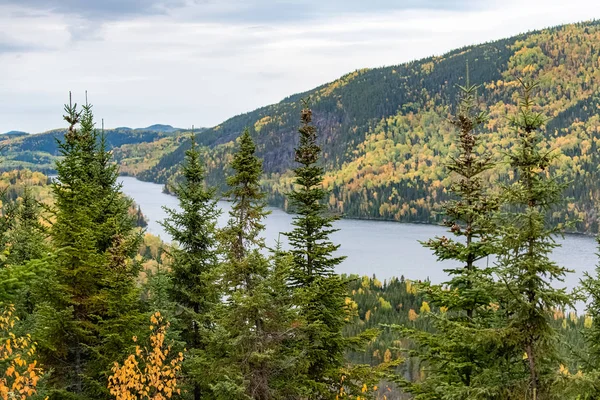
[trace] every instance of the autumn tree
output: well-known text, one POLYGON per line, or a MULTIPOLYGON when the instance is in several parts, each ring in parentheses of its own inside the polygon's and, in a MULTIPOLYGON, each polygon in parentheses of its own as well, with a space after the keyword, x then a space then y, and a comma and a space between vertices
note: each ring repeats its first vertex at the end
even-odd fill
POLYGON ((39 366, 37 360, 35 360, 36 343, 32 341, 30 335, 19 336, 14 333, 16 319, 14 315, 15 310, 13 305, 6 307, 0 315, 0 399, 5 400, 9 400, 16 399, 25 400, 36 396, 40 379, 43 375, 43 371, 39 366))
POLYGON ((545 124, 543 116, 534 110, 535 104, 532 96, 537 84, 521 82, 523 93, 520 97, 517 114, 509 120, 516 136, 516 143, 509 155, 509 162, 517 179, 502 190, 507 205, 498 222, 500 232, 498 261, 496 270, 504 284, 504 311, 509 317, 506 328, 512 333, 507 340, 515 343, 523 357, 521 361, 526 367, 525 381, 526 399, 546 399, 552 394, 551 383, 557 368, 556 333, 550 324, 553 310, 563 308, 573 302, 563 287, 557 289, 569 271, 551 260, 551 253, 558 245, 554 238, 562 233, 562 227, 548 223, 548 213, 562 203, 565 185, 559 182, 549 168, 554 155, 543 143, 544 137, 541 127, 545 124))
POLYGON ((176 243, 176 247, 171 250, 172 261, 171 266, 171 298, 177 305, 180 310, 178 318, 181 323, 181 337, 188 351, 183 368, 193 387, 193 397, 197 400, 212 392, 207 374, 210 370, 209 356, 207 350, 214 326, 214 309, 219 300, 220 292, 217 287, 218 269, 219 265, 216 236, 216 226, 217 218, 220 213, 215 196, 215 189, 205 187, 205 171, 200 158, 200 154, 192 137, 191 147, 187 152, 181 171, 182 182, 173 189, 178 199, 180 210, 165 208, 168 216, 163 225, 166 231, 176 243))
MULTIPOLYGON (((179 395, 182 391, 178 386, 178 380, 184 353, 180 352, 173 357, 170 345, 165 345, 166 334, 170 326, 169 321, 165 322, 161 314, 157 312, 150 317, 150 328, 149 347, 136 345, 134 353, 128 356, 122 365, 115 362, 112 370, 112 374, 108 379, 108 387, 111 395, 117 400, 166 400, 179 395)), ((137 342, 137 337, 133 337, 134 342, 137 342)))

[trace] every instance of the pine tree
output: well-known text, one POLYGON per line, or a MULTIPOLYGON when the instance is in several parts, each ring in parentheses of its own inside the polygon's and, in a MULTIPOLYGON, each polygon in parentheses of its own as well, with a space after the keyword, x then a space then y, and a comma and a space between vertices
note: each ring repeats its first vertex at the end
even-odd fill
POLYGON ((192 147, 187 151, 181 172, 182 182, 173 189, 178 199, 181 211, 165 208, 168 216, 163 225, 166 231, 176 243, 178 247, 172 250, 171 282, 172 280, 171 297, 182 310, 178 318, 181 323, 181 337, 188 351, 183 369, 188 376, 193 387, 193 395, 195 400, 211 394, 210 385, 206 378, 211 369, 208 363, 208 349, 214 325, 214 309, 219 300, 220 293, 216 283, 219 264, 216 237, 216 223, 220 210, 217 206, 214 189, 205 187, 205 171, 202 165, 199 152, 192 137, 192 147))
POLYGON ((260 234, 264 229, 264 219, 268 214, 259 181, 262 174, 262 162, 255 154, 255 146, 247 128, 239 139, 239 150, 235 153, 231 164, 234 174, 226 180, 231 189, 226 194, 233 201, 228 224, 220 234, 225 256, 223 267, 223 282, 227 289, 227 301, 218 312, 220 325, 225 331, 222 340, 225 357, 221 357, 221 363, 231 372, 221 374, 229 378, 231 382, 222 382, 219 388, 221 395, 228 392, 230 397, 263 400, 280 398, 284 387, 289 386, 292 369, 282 343, 289 339, 289 332, 293 313, 290 295, 286 285, 289 276, 285 267, 285 259, 279 251, 269 260, 264 254, 267 250, 260 234))
POLYGON ((303 325, 304 341, 300 344, 306 373, 306 395, 312 399, 335 397, 336 389, 341 377, 340 369, 343 364, 347 342, 341 333, 349 314, 345 302, 347 292, 347 282, 336 274, 334 268, 342 262, 345 257, 337 257, 332 254, 340 247, 330 242, 329 235, 337 231, 332 225, 339 217, 328 214, 326 205, 322 203, 328 194, 322 183, 324 171, 318 164, 320 148, 317 144, 317 130, 312 124, 312 112, 308 107, 307 102, 303 102, 304 107, 301 113, 300 142, 295 152, 295 161, 301 165, 294 169, 296 188, 289 195, 293 209, 297 214, 293 221, 294 230, 287 234, 293 258, 292 283, 295 288, 295 295, 303 325))
POLYGON ((551 391, 550 383, 558 366, 556 359, 556 333, 550 325, 553 310, 562 308, 570 304, 572 300, 565 290, 553 287, 561 282, 569 271, 550 259, 552 250, 557 247, 554 237, 562 233, 562 227, 548 224, 548 213, 563 202, 562 195, 565 185, 558 182, 551 172, 550 165, 555 156, 543 144, 543 134, 540 129, 544 123, 543 115, 533 110, 535 104, 531 96, 537 84, 521 82, 523 90, 517 113, 510 121, 516 135, 516 143, 509 155, 509 160, 516 177, 515 182, 503 189, 503 196, 507 204, 506 210, 499 219, 500 234, 497 272, 504 283, 503 308, 508 317, 506 329, 511 333, 510 341, 514 342, 524 356, 527 372, 524 385, 527 390, 526 398, 537 399, 549 398, 551 391))
POLYGON ((55 201, 54 220, 50 234, 56 253, 54 257, 55 288, 49 283, 47 289, 52 295, 40 294, 47 301, 39 303, 36 318, 40 327, 40 343, 43 349, 44 363, 54 370, 50 380, 56 389, 56 396, 65 397, 70 392, 82 398, 104 398, 108 396, 105 380, 113 361, 124 351, 130 337, 134 335, 142 322, 139 310, 139 295, 135 282, 140 267, 132 260, 138 247, 140 237, 128 212, 131 201, 124 196, 117 181, 118 169, 112 163, 94 125, 92 106, 87 104, 78 112, 76 104, 65 105, 65 119, 70 125, 63 141, 58 144, 63 158, 56 165, 58 176, 52 186, 55 201))

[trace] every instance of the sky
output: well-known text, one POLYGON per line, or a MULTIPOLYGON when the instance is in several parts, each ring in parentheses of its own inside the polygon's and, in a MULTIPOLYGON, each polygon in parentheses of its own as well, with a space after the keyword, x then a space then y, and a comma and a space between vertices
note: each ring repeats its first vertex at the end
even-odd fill
POLYGON ((0 132, 19 130, 35 133, 64 126, 62 119, 63 106, 72 90, 74 101, 82 103, 86 89, 97 118, 103 118, 107 128, 122 126, 143 127, 159 123, 185 128, 192 126, 211 127, 235 115, 277 102, 290 95, 316 87, 357 69, 393 65, 433 55, 439 55, 461 46, 480 43, 554 25, 600 18, 600 1, 594 0, 252 0, 0 0, 0 132))

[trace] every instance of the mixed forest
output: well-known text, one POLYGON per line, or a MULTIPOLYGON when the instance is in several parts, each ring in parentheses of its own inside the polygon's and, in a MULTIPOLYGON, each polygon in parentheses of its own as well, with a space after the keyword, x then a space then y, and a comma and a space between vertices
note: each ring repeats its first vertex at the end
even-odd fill
POLYGON ((550 258, 558 237, 571 229, 597 233, 596 76, 600 58, 593 39, 600 34, 600 23, 561 26, 397 67, 355 72, 334 83, 198 133, 120 130, 105 131, 95 120, 92 104, 78 105, 69 100, 64 109, 65 128, 57 135, 14 135, 6 141, 5 171, 0 177, 0 399, 118 399, 227 399, 282 400, 335 399, 422 400, 491 399, 504 400, 597 399, 600 395, 600 269, 584 277, 575 292, 564 289, 564 279, 571 272, 550 258), (344 261, 330 237, 341 215, 438 222, 447 227, 447 234, 421 243, 439 259, 453 262, 444 283, 421 282, 402 276, 381 282, 377 277, 338 275, 335 268, 344 261), (180 205, 161 222, 174 242, 166 244, 144 231, 143 211, 124 195, 118 180, 120 172, 164 181, 180 205), (268 202, 278 202, 294 213, 293 226, 272 249, 263 238, 268 202), (15 154, 31 140, 47 144, 51 176, 16 167, 15 154), (228 225, 217 227, 221 197, 232 203, 228 225), (576 314, 574 303, 586 301, 585 313, 576 314))
MULTIPOLYGON (((295 133, 301 98, 310 97, 321 148, 321 164, 325 169, 324 184, 331 194, 327 200, 331 208, 346 217, 434 223, 441 222, 440 206, 450 197, 447 188, 450 182, 444 170, 445 159, 456 151, 448 126, 444 124, 448 109, 455 105, 459 92, 456 85, 465 85, 465 63, 470 63, 472 81, 481 85, 478 93, 489 106, 489 116, 482 134, 490 136, 480 143, 500 161, 504 154, 496 149, 508 150, 515 144, 507 118, 515 112, 517 83, 515 76, 533 76, 539 83, 536 104, 548 120, 541 130, 558 155, 550 167, 569 184, 564 192, 569 199, 564 215, 555 216, 564 223, 567 217, 578 221, 571 229, 588 233, 596 233, 596 205, 600 196, 596 188, 600 185, 596 171, 599 122, 598 118, 600 61, 600 22, 593 21, 545 29, 479 45, 466 47, 441 55, 390 67, 358 70, 308 92, 291 96, 278 103, 230 119, 210 129, 196 130, 196 141, 206 161, 207 181, 221 191, 226 191, 225 175, 235 147, 235 140, 243 129, 248 128, 256 144, 257 154, 263 161, 264 175, 261 184, 271 205, 288 208, 287 194, 293 187, 294 150, 299 143, 295 133)), ((107 148, 112 149, 123 173, 163 184, 177 179, 180 164, 189 145, 189 132, 118 129, 107 131, 107 148)), ((23 167, 54 173, 54 163, 59 156, 54 137, 63 137, 63 129, 35 135, 12 135, 1 143, 6 145, 4 169, 23 167)), ((500 162, 490 178, 508 181, 510 170, 500 162)))
POLYGON ((22 169, 3 173, 0 182, 3 195, 0 231, 0 398, 5 399, 343 399, 596 399, 600 391, 600 275, 587 275, 576 292, 566 292, 562 280, 571 272, 550 259, 556 237, 580 221, 556 216, 565 208, 564 193, 569 184, 553 166, 560 155, 542 127, 549 122, 537 100, 542 90, 538 81, 518 76, 514 110, 507 118, 512 144, 500 160, 495 153, 504 137, 489 131, 490 107, 484 103, 467 67, 464 85, 457 86, 457 101, 440 124, 453 150, 444 161, 448 199, 440 203, 447 234, 421 243, 441 260, 453 260, 446 283, 417 282, 403 276, 382 282, 375 277, 341 276, 335 270, 344 259, 335 254, 339 246, 329 239, 340 216, 331 200, 319 137, 309 99, 301 99, 291 188, 285 199, 295 214, 291 231, 283 233, 288 246, 267 247, 262 237, 267 209, 267 195, 261 182, 264 171, 251 130, 243 129, 233 145, 222 192, 207 181, 208 159, 192 134, 176 180, 169 187, 180 203, 178 209, 168 209, 163 225, 173 241, 170 245, 144 233, 142 212, 121 191, 118 166, 107 146, 107 133, 96 127, 92 105, 65 104, 64 119, 68 126, 59 142, 55 178, 22 169), (232 204, 227 226, 217 228, 218 200, 224 195, 232 204), (575 301, 587 300, 586 313, 578 316, 573 310, 575 301), (496 261, 483 267, 476 262, 490 256, 496 261), (503 180, 497 170, 508 171, 503 180))

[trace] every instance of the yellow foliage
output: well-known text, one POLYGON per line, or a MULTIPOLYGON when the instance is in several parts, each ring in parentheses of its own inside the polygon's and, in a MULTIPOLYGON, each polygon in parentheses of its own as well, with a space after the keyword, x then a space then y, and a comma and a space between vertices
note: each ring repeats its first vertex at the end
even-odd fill
POLYGON ((414 321, 418 318, 418 314, 411 308, 408 313, 408 317, 410 321, 414 321))
POLYGON ((14 313, 14 308, 11 304, 0 315, 0 333, 2 338, 0 342, 0 365, 5 366, 4 372, 0 370, 0 399, 5 400, 14 399, 25 400, 37 394, 37 385, 43 372, 37 365, 37 361, 33 360, 36 343, 31 341, 30 336, 18 337, 12 332, 16 319, 13 315, 14 313))
MULTIPOLYGON (((136 346, 135 352, 127 358, 122 366, 115 362, 112 370, 113 374, 109 378, 108 386, 110 393, 117 400, 162 400, 170 398, 175 394, 180 394, 180 390, 177 386, 177 378, 183 359, 183 353, 180 353, 168 363, 167 358, 171 350, 171 345, 165 347, 164 340, 170 323, 164 322, 161 313, 157 312, 150 317, 151 326, 150 349, 136 346)), ((138 342, 135 336, 132 341, 138 342)))
POLYGON ((392 357, 391 351, 388 349, 387 348, 384 354, 384 359, 382 360, 386 363, 391 361, 392 357))

